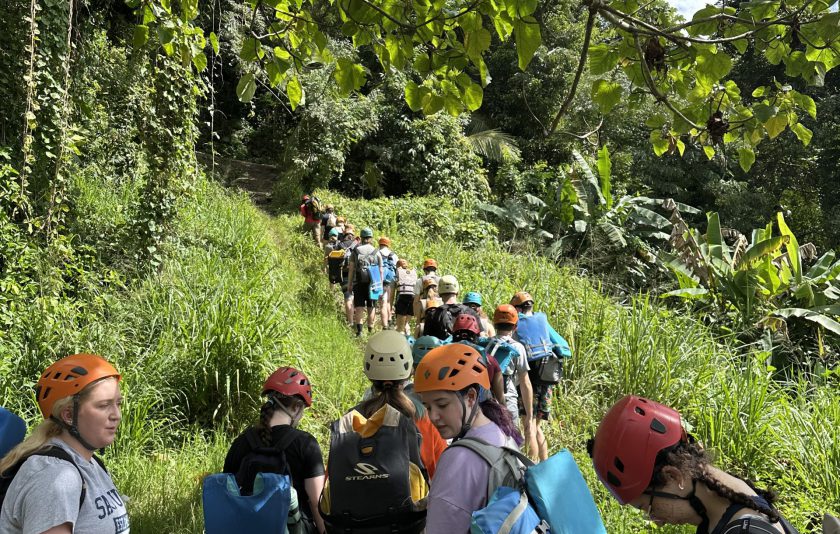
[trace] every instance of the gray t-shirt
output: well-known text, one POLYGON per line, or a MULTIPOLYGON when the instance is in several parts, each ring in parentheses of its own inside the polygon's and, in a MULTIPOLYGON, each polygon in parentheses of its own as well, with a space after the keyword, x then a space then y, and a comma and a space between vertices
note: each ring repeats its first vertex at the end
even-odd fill
POLYGON ((514 420, 518 419, 518 395, 517 388, 520 383, 522 374, 528 372, 530 368, 528 363, 526 350, 523 345, 510 336, 497 336, 497 338, 513 346, 518 351, 518 356, 510 361, 506 369, 502 370, 504 376, 505 390, 505 403, 508 410, 512 415, 514 420))
POLYGON ((65 523, 72 523, 73 532, 83 534, 129 534, 129 522, 124 499, 117 490, 109 474, 94 460, 88 461, 60 439, 52 439, 48 444, 60 446, 72 456, 79 470, 63 459, 43 456, 32 456, 23 464, 9 487, 0 515, 0 534, 38 534, 65 523), (80 470, 87 486, 85 499, 80 510, 79 503, 82 485, 80 470))

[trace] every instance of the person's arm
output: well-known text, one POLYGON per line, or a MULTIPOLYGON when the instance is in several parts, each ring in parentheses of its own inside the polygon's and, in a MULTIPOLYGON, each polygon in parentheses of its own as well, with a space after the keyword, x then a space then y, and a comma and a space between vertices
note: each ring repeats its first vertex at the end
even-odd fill
POLYGON ((503 406, 505 405, 504 387, 503 378, 503 373, 499 372, 496 372, 491 383, 491 387, 493 395, 498 402, 503 406))
POLYGON ((319 500, 325 484, 325 478, 324 474, 319 476, 305 479, 304 484, 306 492, 309 497, 309 506, 311 511, 311 515, 316 525, 319 534, 325 533, 325 527, 323 519, 320 514, 319 507, 319 500))
POLYGON ((520 386, 519 388, 525 413, 523 421, 523 426, 525 434, 525 443, 527 444, 528 454, 530 458, 537 460, 539 453, 533 416, 533 388, 527 370, 525 371, 519 371, 520 375, 520 386))
POLYGON ((73 530, 72 529, 72 523, 68 522, 58 526, 56 526, 45 531, 41 534, 72 534, 73 530))

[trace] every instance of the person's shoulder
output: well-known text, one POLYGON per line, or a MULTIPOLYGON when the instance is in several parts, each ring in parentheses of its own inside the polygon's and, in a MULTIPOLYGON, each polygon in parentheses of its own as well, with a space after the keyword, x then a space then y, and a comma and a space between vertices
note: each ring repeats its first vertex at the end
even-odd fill
POLYGON ((60 458, 38 454, 33 454, 24 461, 14 479, 20 479, 30 483, 38 484, 43 481, 46 486, 64 487, 69 486, 77 486, 81 489, 82 481, 80 472, 73 462, 60 458))

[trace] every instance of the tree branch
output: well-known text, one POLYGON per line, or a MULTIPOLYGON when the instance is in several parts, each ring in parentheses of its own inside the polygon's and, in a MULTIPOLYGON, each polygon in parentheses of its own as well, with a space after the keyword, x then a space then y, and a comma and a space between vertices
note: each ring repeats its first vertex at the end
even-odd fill
POLYGON ((641 68, 645 81, 656 100, 666 105, 674 114, 678 116, 694 128, 699 130, 703 128, 688 118, 680 111, 672 105, 665 95, 661 93, 656 86, 644 57, 644 52, 642 49, 640 40, 638 35, 634 35, 635 46, 639 55, 641 68))
POLYGON ((575 96, 580 79, 586 63, 590 44, 592 31, 599 5, 596 1, 589 6, 589 12, 585 30, 584 40, 578 65, 572 85, 568 94, 560 109, 553 119, 549 130, 544 132, 546 136, 556 130, 562 117, 568 110, 575 96))

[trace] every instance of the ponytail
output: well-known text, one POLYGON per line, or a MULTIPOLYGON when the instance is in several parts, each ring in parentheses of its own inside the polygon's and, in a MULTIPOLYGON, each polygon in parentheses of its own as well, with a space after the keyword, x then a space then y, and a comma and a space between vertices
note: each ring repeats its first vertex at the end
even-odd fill
POLYGON ((363 416, 370 417, 386 405, 389 405, 400 412, 404 415, 415 420, 421 418, 422 414, 418 414, 415 403, 405 394, 400 386, 405 382, 403 381, 373 381, 372 388, 374 397, 362 403, 359 409, 363 416))

